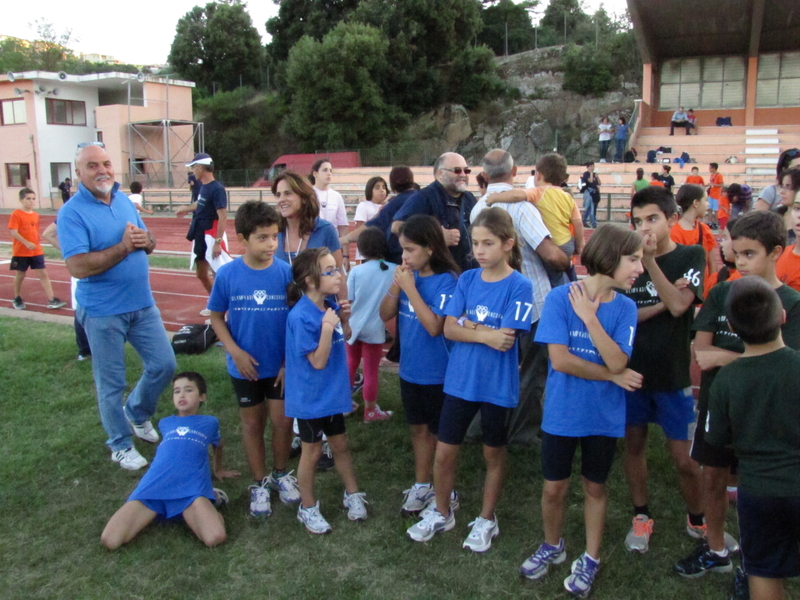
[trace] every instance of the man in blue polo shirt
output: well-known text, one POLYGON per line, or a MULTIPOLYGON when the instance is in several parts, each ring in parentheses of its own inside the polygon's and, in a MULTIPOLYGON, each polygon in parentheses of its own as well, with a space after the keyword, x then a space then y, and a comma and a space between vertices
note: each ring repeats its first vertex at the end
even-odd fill
POLYGON ((57 229, 66 265, 72 276, 79 279, 76 292, 78 307, 76 316, 86 331, 92 350, 93 371, 102 423, 109 437, 106 443, 112 451, 112 460, 129 471, 145 467, 148 463, 133 446, 133 435, 154 444, 160 438, 150 422, 161 393, 170 382, 176 366, 175 357, 150 289, 147 255, 155 249, 155 239, 147 230, 136 209, 115 183, 113 166, 103 147, 95 143, 81 147, 76 156, 76 173, 80 182, 77 194, 59 211, 57 229), (143 374, 122 405, 126 386, 125 349, 126 340, 139 353, 143 363, 143 374))

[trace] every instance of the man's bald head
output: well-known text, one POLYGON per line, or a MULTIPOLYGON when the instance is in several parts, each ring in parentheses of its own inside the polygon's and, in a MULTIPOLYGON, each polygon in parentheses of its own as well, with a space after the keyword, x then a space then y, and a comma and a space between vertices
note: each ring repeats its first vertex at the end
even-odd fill
POLYGON ((501 149, 493 149, 486 154, 483 160, 483 169, 489 183, 513 183, 514 176, 516 175, 516 168, 513 158, 509 152, 501 149))
POLYGON ((98 199, 110 199, 110 193, 114 184, 114 170, 110 158, 103 147, 95 145, 88 145, 78 150, 75 159, 76 173, 80 182, 98 199))

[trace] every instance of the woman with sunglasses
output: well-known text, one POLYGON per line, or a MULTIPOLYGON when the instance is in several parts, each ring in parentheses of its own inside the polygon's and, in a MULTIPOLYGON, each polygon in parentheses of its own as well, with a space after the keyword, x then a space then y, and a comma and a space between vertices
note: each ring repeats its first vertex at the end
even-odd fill
POLYGON ((770 210, 781 204, 781 197, 782 173, 790 168, 800 167, 800 149, 796 148, 792 148, 783 152, 779 157, 777 165, 777 176, 778 180, 776 184, 769 185, 762 190, 758 198, 753 206, 753 210, 770 210))

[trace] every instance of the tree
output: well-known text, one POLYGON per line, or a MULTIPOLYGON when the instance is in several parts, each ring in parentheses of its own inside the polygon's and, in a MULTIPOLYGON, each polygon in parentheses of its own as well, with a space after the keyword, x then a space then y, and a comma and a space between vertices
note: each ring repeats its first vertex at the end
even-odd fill
MULTIPOLYGON (((451 65, 474 41, 481 27, 479 0, 439 0, 432 2, 425 0, 399 0, 389 3, 382 0, 362 0, 358 8, 349 16, 350 20, 369 24, 380 30, 389 43, 387 58, 388 69, 380 74, 381 87, 386 97, 408 114, 417 114, 435 107, 443 101, 461 101, 449 93, 451 82, 447 75, 451 65)), ((494 71, 494 65, 481 62, 481 67, 494 71)))
POLYGON ((278 0, 273 0, 275 4, 279 4, 279 10, 277 15, 266 22, 266 30, 272 36, 272 40, 267 46, 267 53, 270 60, 273 64, 286 60, 292 46, 303 36, 309 36, 318 42, 340 21, 344 20, 359 4, 359 0, 293 0, 289 2, 282 2, 278 0))
POLYGON ((506 86, 500 78, 494 66, 494 57, 492 52, 487 46, 469 47, 463 49, 453 62, 450 70, 448 94, 451 101, 459 103, 470 109, 477 107, 484 100, 497 98, 505 92, 506 86))
POLYGON ((69 44, 78 40, 73 38, 71 30, 67 29, 60 33, 56 32, 55 27, 52 23, 44 19, 36 19, 31 26, 36 32, 36 38, 31 47, 31 55, 37 69, 50 72, 59 71, 62 64, 72 56, 72 51, 68 49, 69 44))
POLYGON ((565 31, 567 41, 579 44, 589 40, 587 39, 578 39, 576 35, 580 32, 586 32, 591 21, 590 17, 583 11, 579 0, 550 0, 543 17, 539 25, 540 29, 539 33, 540 47, 565 43, 565 31))
POLYGON ((538 6, 538 0, 516 3, 511 0, 499 0, 484 8, 481 15, 483 27, 478 37, 478 41, 490 47, 498 57, 506 54, 506 30, 508 34, 508 54, 514 54, 533 48, 535 43, 533 26, 531 22, 529 11, 538 6))
POLYGON ((179 76, 195 82, 201 91, 209 94, 216 83, 220 90, 231 90, 240 85, 260 85, 260 69, 262 53, 260 37, 244 5, 236 3, 216 3, 212 2, 203 7, 196 6, 179 20, 168 60, 179 76))
POLYGON ((19 72, 36 69, 36 65, 29 47, 21 40, 14 38, 7 38, 0 41, 0 73, 13 72, 19 72))
POLYGON ((386 58, 389 42, 378 29, 363 24, 341 22, 319 42, 308 36, 301 38, 290 50, 287 67, 287 83, 290 95, 290 120, 292 130, 313 149, 334 149, 368 147, 390 137, 405 117, 396 106, 387 102, 378 83, 379 73, 386 69, 386 58))
POLYGON ((597 51, 593 46, 578 46, 570 45, 565 55, 564 62, 564 72, 563 89, 585 95, 597 96, 614 88, 614 83, 609 55, 602 51, 597 51))

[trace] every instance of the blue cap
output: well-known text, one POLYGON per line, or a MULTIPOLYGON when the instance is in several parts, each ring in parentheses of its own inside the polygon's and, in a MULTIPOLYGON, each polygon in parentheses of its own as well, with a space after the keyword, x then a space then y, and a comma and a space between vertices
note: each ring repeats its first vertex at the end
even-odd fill
POLYGON ((187 168, 196 165, 210 165, 214 163, 210 155, 206 153, 198 153, 191 162, 186 164, 187 168))

